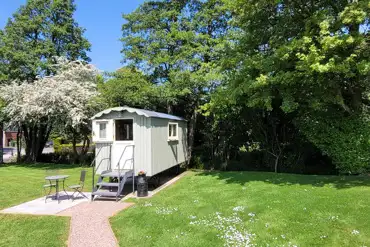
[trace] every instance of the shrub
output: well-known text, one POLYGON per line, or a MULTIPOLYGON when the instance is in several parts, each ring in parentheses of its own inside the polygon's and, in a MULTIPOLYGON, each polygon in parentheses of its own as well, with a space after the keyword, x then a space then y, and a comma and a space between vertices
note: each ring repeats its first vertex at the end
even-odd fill
POLYGON ((39 162, 46 163, 67 164, 71 164, 76 163, 84 165, 90 165, 95 156, 95 152, 84 154, 86 155, 79 155, 78 160, 75 161, 72 153, 70 152, 61 152, 57 153, 52 153, 42 154, 37 161, 39 162))
POLYGON ((362 116, 330 116, 325 114, 323 115, 310 116, 300 120, 299 126, 309 141, 319 148, 324 155, 328 155, 333 161, 340 173, 349 174, 359 174, 368 172, 370 169, 370 154, 369 150, 370 146, 370 124, 369 120, 362 116))

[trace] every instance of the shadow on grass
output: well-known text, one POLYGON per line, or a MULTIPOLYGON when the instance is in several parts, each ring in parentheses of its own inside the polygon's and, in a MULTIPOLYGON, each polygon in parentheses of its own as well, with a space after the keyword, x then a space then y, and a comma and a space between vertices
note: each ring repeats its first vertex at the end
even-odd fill
POLYGON ((87 165, 75 164, 64 164, 44 163, 3 163, 5 164, 1 164, 0 167, 20 167, 25 168, 42 169, 46 169, 44 170, 51 169, 70 169, 82 167, 87 169, 92 167, 87 165))
POLYGON ((211 176, 224 181, 229 184, 233 183, 243 185, 247 184, 247 183, 256 181, 261 182, 284 186, 289 185, 310 185, 316 187, 322 187, 329 184, 335 188, 342 189, 360 186, 370 186, 370 176, 336 176, 314 175, 286 174, 282 173, 260 172, 231 172, 209 171, 206 171, 199 173, 195 176, 211 176))

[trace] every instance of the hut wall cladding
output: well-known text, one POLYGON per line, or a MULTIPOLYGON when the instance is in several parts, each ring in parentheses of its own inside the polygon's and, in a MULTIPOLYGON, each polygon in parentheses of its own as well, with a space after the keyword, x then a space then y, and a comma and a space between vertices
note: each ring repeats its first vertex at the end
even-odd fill
POLYGON ((156 174, 174 166, 180 163, 185 162, 187 150, 186 147, 187 142, 186 137, 186 122, 182 121, 177 121, 165 119, 157 118, 151 118, 151 126, 152 158, 152 174, 156 174), (176 141, 168 141, 168 124, 171 122, 178 123, 178 135, 179 139, 176 141))
MULTIPOLYGON (((115 128, 112 123, 116 119, 134 119, 133 124, 133 139, 135 147, 135 175, 141 170, 146 172, 148 176, 152 176, 151 155, 151 119, 144 116, 139 115, 135 113, 125 112, 112 112, 105 115, 95 121, 104 120, 109 120, 109 124, 113 126, 112 130, 113 140, 115 139, 115 128)), ((113 155, 122 155, 120 153, 113 155)), ((103 171, 100 168, 99 171, 103 171)))
POLYGON ((151 157, 152 148, 151 137, 151 123, 152 119, 139 115, 135 114, 134 125, 134 132, 135 154, 135 174, 137 175, 139 171, 144 170, 147 174, 147 176, 153 176, 151 157))

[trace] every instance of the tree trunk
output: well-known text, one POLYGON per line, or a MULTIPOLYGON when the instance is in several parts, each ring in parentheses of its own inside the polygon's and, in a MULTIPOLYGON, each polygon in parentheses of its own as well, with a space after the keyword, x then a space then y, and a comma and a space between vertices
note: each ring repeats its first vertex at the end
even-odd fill
POLYGON ((192 158, 193 147, 194 145, 195 132, 197 120, 198 112, 196 106, 193 111, 193 113, 189 122, 189 126, 188 141, 188 152, 187 157, 188 155, 187 166, 188 166, 192 158))
POLYGON ((76 147, 77 143, 76 134, 74 130, 72 130, 72 145, 73 157, 73 161, 74 163, 78 163, 78 156, 77 145, 76 147))
POLYGON ((167 113, 169 114, 173 114, 173 108, 172 103, 171 105, 168 101, 167 106, 167 113))
POLYGON ((22 129, 23 129, 24 136, 26 144, 26 162, 36 162, 37 160, 41 155, 48 139, 51 131, 51 126, 47 124, 36 124, 31 126, 23 125, 22 129))
POLYGON ((26 125, 22 125, 23 132, 25 140, 26 147, 25 148, 25 155, 27 161, 28 159, 28 158, 31 154, 32 139, 31 137, 32 133, 30 133, 26 125))
POLYGON ((81 151, 81 155, 86 155, 89 149, 90 145, 90 140, 88 136, 86 134, 84 137, 84 142, 83 147, 81 151))
POLYGON ((20 163, 21 161, 21 150, 22 146, 21 143, 22 139, 21 141, 22 136, 21 134, 22 132, 20 127, 18 127, 17 134, 17 163, 20 163))
POLYGON ((276 174, 278 172, 278 168, 279 158, 281 156, 275 156, 275 163, 274 170, 276 174))
POLYGON ((3 162, 3 150, 4 152, 3 147, 3 123, 0 123, 1 136, 0 137, 0 164, 4 163, 3 162))

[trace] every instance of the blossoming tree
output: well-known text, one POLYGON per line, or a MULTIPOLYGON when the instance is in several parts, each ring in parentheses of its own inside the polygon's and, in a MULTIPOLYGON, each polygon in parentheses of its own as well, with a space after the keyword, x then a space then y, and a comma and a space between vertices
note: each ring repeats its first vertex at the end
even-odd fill
POLYGON ((54 74, 50 76, 40 77, 33 83, 21 82, 23 83, 16 82, 3 86, 0 91, 0 98, 6 103, 3 112, 10 120, 10 124, 17 126, 23 131, 26 145, 26 160, 33 163, 41 154, 53 127, 57 125, 63 125, 67 128, 77 129, 88 124, 89 112, 91 101, 97 94, 96 87, 97 69, 93 66, 80 61, 69 62, 64 58, 57 58, 54 74))

